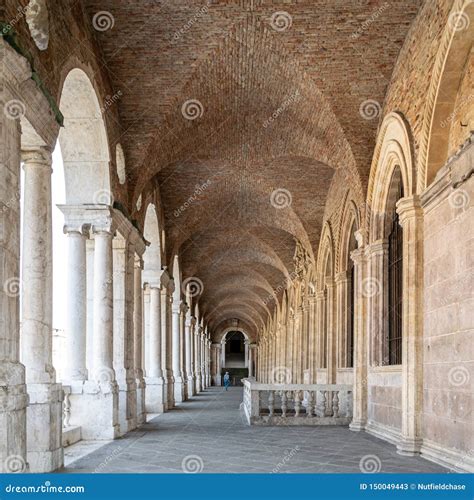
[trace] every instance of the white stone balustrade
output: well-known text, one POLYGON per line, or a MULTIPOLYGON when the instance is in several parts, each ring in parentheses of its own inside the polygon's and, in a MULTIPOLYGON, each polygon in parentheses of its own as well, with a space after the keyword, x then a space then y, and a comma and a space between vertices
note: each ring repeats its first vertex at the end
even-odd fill
POLYGON ((299 425, 306 426, 329 425, 349 425, 352 419, 352 385, 340 384, 276 384, 260 383, 252 379, 243 379, 244 389, 243 403, 245 415, 249 425, 299 425))

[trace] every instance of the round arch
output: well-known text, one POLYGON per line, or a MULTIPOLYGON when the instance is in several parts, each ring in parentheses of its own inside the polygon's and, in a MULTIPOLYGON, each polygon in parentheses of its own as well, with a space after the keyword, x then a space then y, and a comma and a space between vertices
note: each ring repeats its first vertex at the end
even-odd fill
MULTIPOLYGON (((433 69, 424 116, 419 159, 419 170, 417 186, 417 192, 421 193, 426 187, 432 183, 438 171, 446 162, 450 154, 450 137, 456 122, 456 106, 465 106, 466 110, 472 107, 472 84, 462 85, 464 71, 473 61, 472 45, 474 38, 474 3, 470 0, 455 0, 450 11, 441 39, 433 69), (463 102, 458 102, 460 89, 464 89, 465 93, 460 95, 463 102)), ((468 126, 466 128, 467 134, 473 128, 468 126)))
POLYGON ((60 129, 59 138, 64 167, 66 203, 72 205, 89 203, 113 205, 113 196, 111 191, 109 166, 110 162, 110 153, 106 129, 97 94, 88 76, 82 69, 74 68, 67 75, 63 83, 60 99, 60 109, 64 117, 64 128, 60 129))
POLYGON ((399 113, 390 113, 383 121, 377 142, 370 174, 367 199, 369 219, 369 242, 373 242, 383 238, 385 233, 386 208, 390 197, 390 191, 394 174, 398 170, 401 177, 400 182, 402 183, 404 196, 414 195, 415 185, 414 165, 412 157, 412 143, 410 131, 403 118, 399 113))

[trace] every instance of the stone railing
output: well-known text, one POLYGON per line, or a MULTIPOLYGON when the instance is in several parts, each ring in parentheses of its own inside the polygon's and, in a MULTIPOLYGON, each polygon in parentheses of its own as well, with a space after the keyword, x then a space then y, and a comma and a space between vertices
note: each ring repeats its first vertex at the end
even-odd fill
POLYGON ((338 384, 270 384, 257 382, 253 379, 244 379, 244 395, 243 408, 248 425, 348 425, 352 419, 352 385, 338 384))
POLYGON ((71 386, 63 385, 64 398, 63 403, 63 432, 62 434, 63 446, 66 447, 77 442, 81 440, 81 428, 78 426, 70 425, 71 411, 71 404, 70 397, 72 390, 71 386))

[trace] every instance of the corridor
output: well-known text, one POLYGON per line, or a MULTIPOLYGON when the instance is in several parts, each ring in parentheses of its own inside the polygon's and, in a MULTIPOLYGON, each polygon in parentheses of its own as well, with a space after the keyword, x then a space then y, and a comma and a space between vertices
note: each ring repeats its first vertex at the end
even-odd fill
POLYGON ((211 387, 172 410, 154 418, 138 430, 129 433, 121 439, 108 442, 86 455, 88 449, 94 448, 94 444, 84 441, 65 449, 65 472, 72 473, 179 473, 183 472, 222 473, 256 473, 379 472, 423 472, 430 473, 447 472, 444 468, 418 457, 404 457, 397 454, 394 446, 362 432, 353 432, 345 427, 248 427, 239 406, 242 400, 242 389, 235 387, 226 392, 221 387, 211 387))

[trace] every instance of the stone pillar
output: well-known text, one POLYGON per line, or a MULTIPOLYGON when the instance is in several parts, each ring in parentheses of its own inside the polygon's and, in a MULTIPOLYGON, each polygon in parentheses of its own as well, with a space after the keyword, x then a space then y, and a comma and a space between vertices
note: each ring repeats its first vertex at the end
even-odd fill
POLYGON ((326 294, 326 317, 327 339, 327 383, 332 384, 336 382, 336 351, 337 345, 335 332, 334 309, 334 303, 335 287, 333 282, 330 281, 326 283, 327 296, 326 294))
POLYGON ((353 419, 349 427, 354 431, 360 431, 365 429, 367 422, 367 387, 368 383, 367 378, 367 351, 368 347, 367 342, 367 301, 364 293, 363 282, 367 269, 367 260, 364 248, 358 248, 351 253, 351 257, 354 263, 354 327, 354 375, 353 398, 353 419))
POLYGON ((137 427, 137 399, 135 375, 133 364, 134 346, 133 321, 132 313, 134 285, 134 250, 128 239, 128 231, 124 231, 125 235, 119 234, 113 239, 113 364, 119 391, 119 431, 121 436, 137 427))
POLYGON ((180 326, 182 303, 180 302, 173 302, 172 309, 172 362, 174 382, 174 399, 176 403, 183 402, 185 398, 183 378, 181 368, 181 353, 180 330, 180 326))
POLYGON ((370 332, 369 345, 370 358, 367 362, 372 365, 377 366, 388 364, 388 347, 385 341, 384 336, 388 329, 388 316, 386 312, 388 309, 388 287, 383 285, 388 282, 388 241, 384 239, 373 242, 367 247, 368 257, 368 272, 369 276, 363 279, 362 288, 362 292, 368 299, 368 331, 370 332))
POLYGON ((345 368, 349 366, 348 349, 349 310, 350 305, 349 286, 349 280, 346 270, 337 274, 335 280, 335 329, 334 327, 336 338, 336 373, 338 367, 345 368))
POLYGON ((308 351, 309 349, 308 358, 308 383, 312 384, 315 383, 316 378, 316 365, 317 343, 317 305, 316 296, 313 294, 309 296, 309 305, 308 328, 308 351))
POLYGON ((195 358, 195 365, 196 387, 196 393, 199 394, 203 389, 201 381, 201 347, 200 334, 201 326, 196 325, 194 332, 195 358))
POLYGON ((61 385, 56 383, 56 375, 52 363, 52 249, 51 152, 44 147, 23 152, 25 178, 24 199, 22 280, 24 284, 22 290, 22 360, 25 366, 27 389, 30 399, 27 411, 27 443, 28 461, 32 472, 48 472, 60 468, 63 464, 62 433, 62 403, 63 395, 61 385))
POLYGON ((94 262, 94 318, 93 341, 93 368, 90 387, 86 394, 87 398, 79 408, 76 406, 72 414, 81 426, 82 435, 83 439, 113 439, 119 436, 118 405, 118 388, 113 367, 113 307, 112 234, 111 220, 102 227, 93 225, 93 232, 95 241, 94 262))
POLYGON ((207 369, 207 386, 210 387, 211 385, 211 365, 210 367, 211 361, 211 342, 210 338, 206 338, 206 347, 207 361, 206 365, 207 369))
POLYGON ((162 354, 162 337, 161 282, 149 283, 149 294, 150 298, 149 307, 149 331, 147 349, 148 363, 146 377, 146 411, 153 414, 165 412, 165 388, 163 374, 162 363, 163 359, 162 354))
POLYGON ((135 253, 134 260, 134 303, 133 326, 134 348, 134 366, 137 391, 137 424, 139 425, 146 422, 146 411, 145 402, 146 386, 144 377, 142 359, 143 361, 143 335, 144 331, 143 324, 143 306, 142 283, 142 276, 143 260, 135 253))
POLYGON ((225 359, 226 354, 226 350, 225 349, 226 344, 225 337, 221 342, 221 367, 224 368, 225 368, 226 358, 225 359))
POLYGON ((86 381, 88 376, 86 365, 87 337, 86 339, 87 326, 86 261, 86 242, 87 236, 84 232, 84 225, 72 228, 66 225, 63 231, 67 233, 68 245, 67 298, 66 348, 65 381, 86 381))
POLYGON ((93 365, 93 343, 94 315, 93 313, 94 307, 94 250, 95 242, 93 238, 91 238, 86 240, 86 323, 86 367, 88 371, 88 376, 92 375, 93 365))
POLYGON ((195 392, 195 379, 193 375, 192 362, 192 350, 191 346, 192 340, 192 323, 193 319, 191 316, 189 309, 188 309, 186 314, 184 327, 185 327, 184 335, 185 345, 185 353, 186 367, 187 382, 188 398, 192 396, 195 392))
POLYGON ((187 363, 186 356, 187 350, 185 330, 185 324, 187 312, 190 309, 184 301, 181 304, 179 325, 180 335, 180 370, 182 375, 184 400, 187 400, 189 396, 188 391, 187 376, 188 378, 187 367, 187 363))
POLYGON ((397 446, 398 453, 405 455, 412 455, 420 453, 422 438, 423 380, 423 361, 422 357, 423 343, 423 214, 419 198, 416 194, 415 196, 400 199, 397 204, 397 211, 403 231, 403 289, 402 346, 402 420, 401 441, 397 446))
POLYGON ((316 293, 315 297, 316 307, 316 335, 317 357, 315 365, 315 370, 314 381, 317 382, 317 370, 327 365, 327 359, 324 358, 325 348, 324 344, 325 340, 326 318, 325 290, 321 290, 316 293))
POLYGON ((172 297, 175 287, 174 281, 165 269, 161 275, 161 308, 162 330, 162 366, 165 385, 164 391, 166 399, 164 402, 165 409, 170 409, 175 405, 174 394, 174 379, 172 365, 172 297))
POLYGON ((214 382, 216 386, 221 386, 222 384, 221 369, 221 361, 222 357, 221 353, 222 345, 221 343, 215 343, 217 344, 213 344, 215 349, 215 367, 214 382))
POLYGON ((248 365, 249 369, 249 375, 248 373, 249 378, 253 378, 254 376, 254 356, 255 346, 252 344, 250 344, 249 347, 249 361, 248 365))
POLYGON ((244 346, 245 351, 244 358, 245 368, 248 368, 249 364, 249 341, 245 340, 244 343, 245 348, 244 346))
POLYGON ((201 328, 200 335, 200 347, 201 369, 201 386, 202 390, 206 389, 207 385, 206 386, 205 359, 205 347, 204 349, 205 336, 203 328, 201 328))

